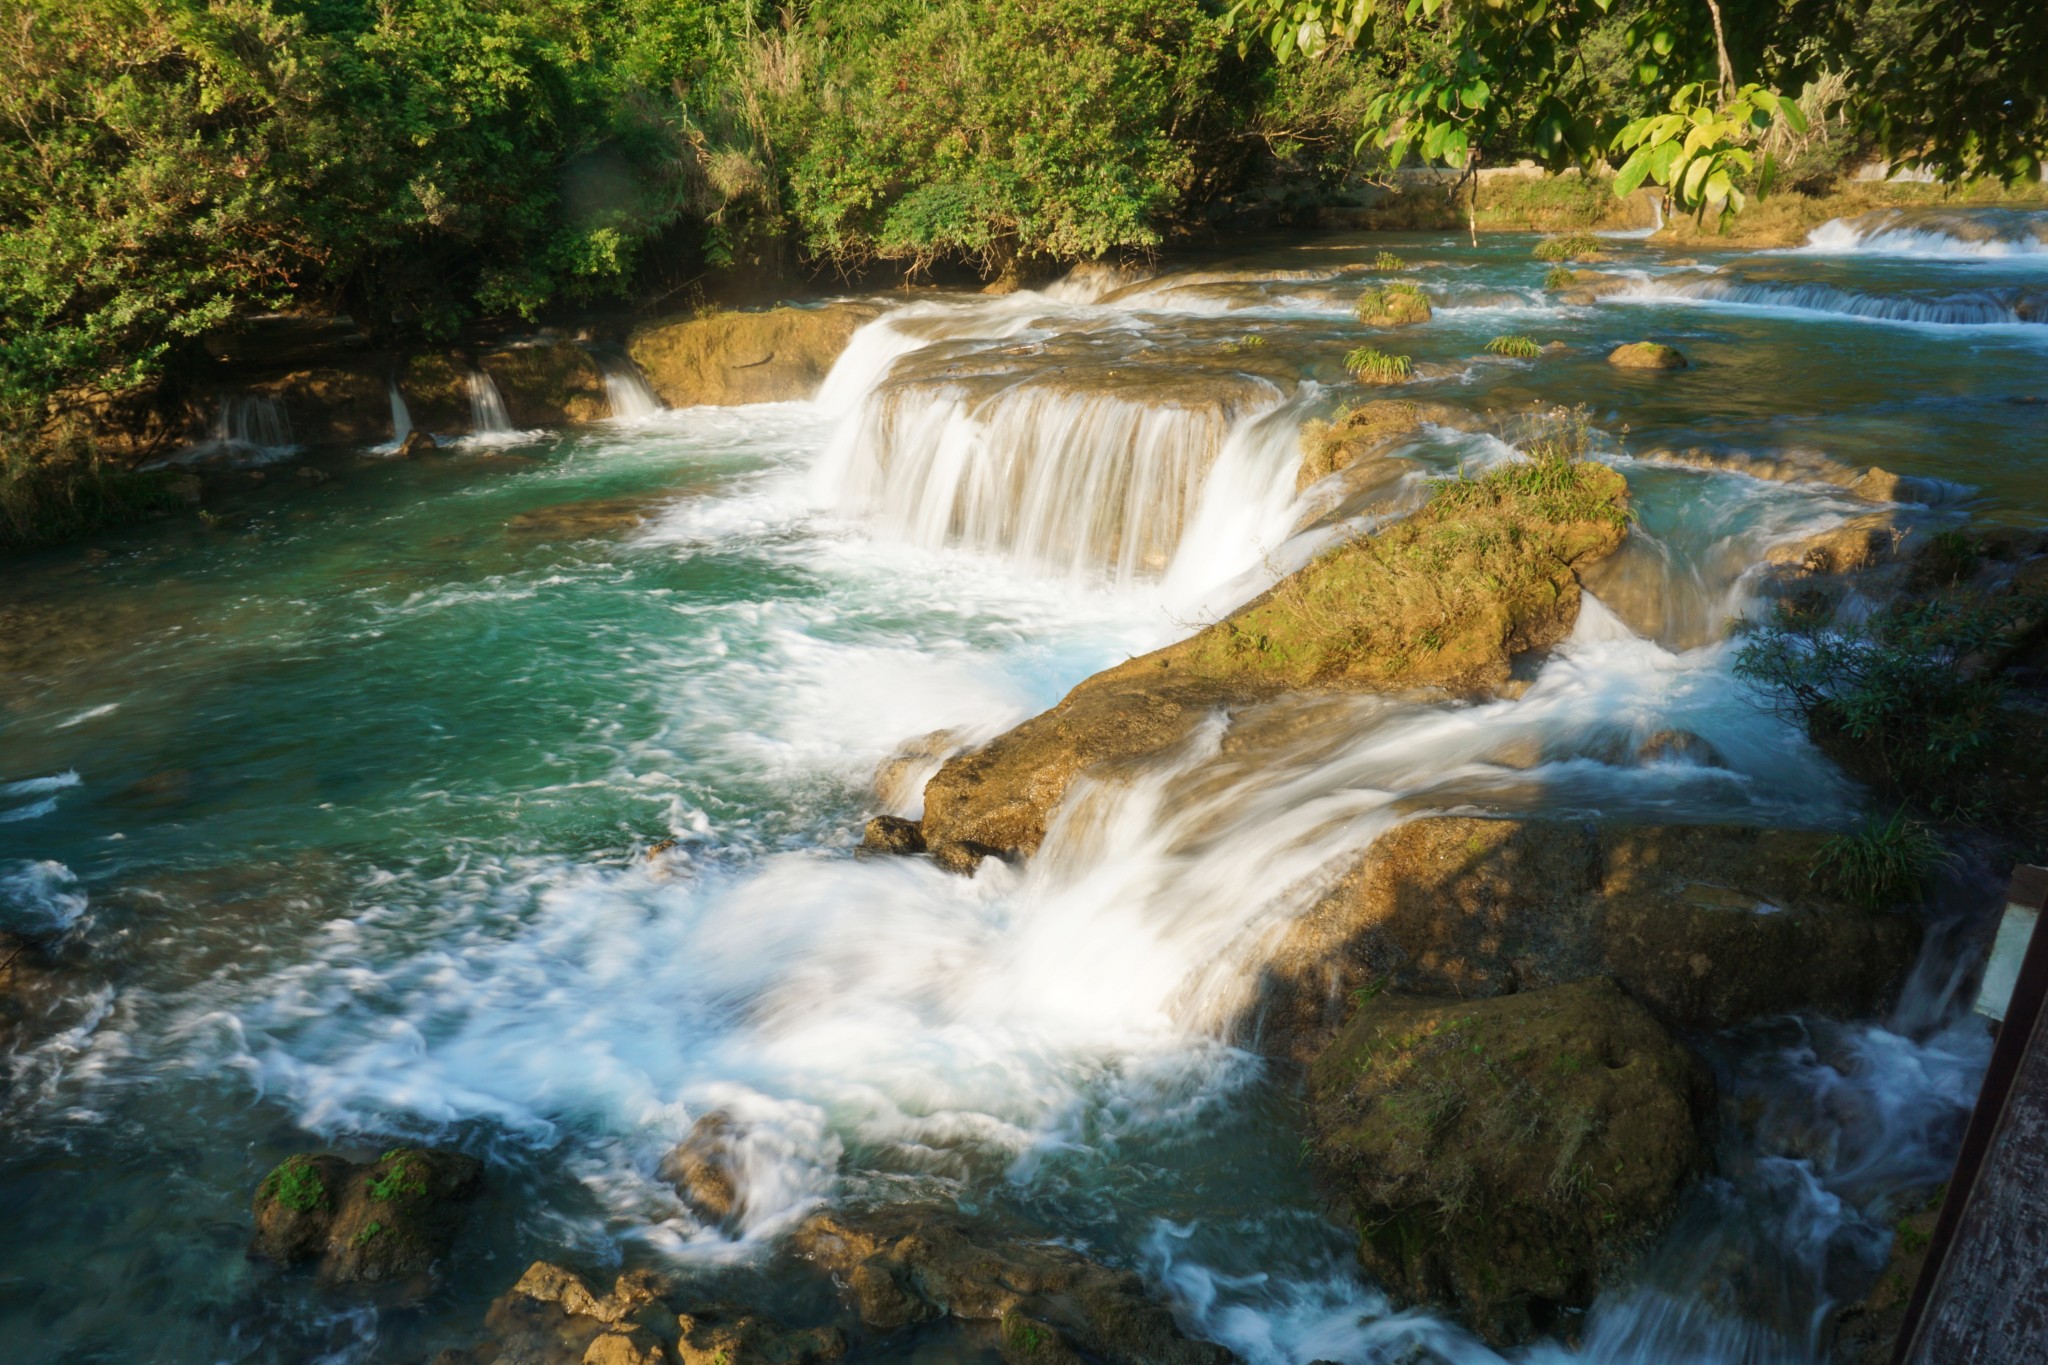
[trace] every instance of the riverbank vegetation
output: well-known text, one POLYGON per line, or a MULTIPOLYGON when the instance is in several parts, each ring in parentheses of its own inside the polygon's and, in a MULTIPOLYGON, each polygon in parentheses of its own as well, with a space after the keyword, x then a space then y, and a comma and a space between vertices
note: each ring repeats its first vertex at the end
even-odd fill
MULTIPOLYGON (((1585 0, 1531 11, 1357 5, 1292 48, 1260 41, 1258 4, 1226 11, 1194 0, 996 0, 813 0, 779 8, 730 0, 77 0, 0 0, 0 423, 15 463, 45 465, 74 434, 134 425, 137 401, 171 429, 176 389, 239 324, 280 308, 344 314, 376 344, 442 340, 484 320, 532 321, 625 302, 671 311, 727 278, 796 279, 963 270, 997 281, 1341 199, 1411 157, 1467 169, 1519 158, 1659 179, 1675 172, 1642 119, 1684 99, 1709 107, 1717 61, 1783 92, 1800 113, 1762 118, 1702 181, 1824 189, 1872 152, 1912 153, 1946 175, 2032 176, 2045 128, 2037 34, 2023 24, 1982 53, 1957 7, 1920 0, 1730 0, 1731 50, 1717 49, 1693 0, 1585 0), (1510 60, 1497 41, 1510 17, 1541 39, 1510 60), (1978 82, 1988 61, 2012 80, 1978 82)), ((1519 188, 1557 211, 1531 215, 1567 231, 1614 197, 1598 175, 1519 188)), ((137 459, 127 446, 64 469, 137 459)), ((10 522, 34 521, 39 500, 17 500, 10 522)))

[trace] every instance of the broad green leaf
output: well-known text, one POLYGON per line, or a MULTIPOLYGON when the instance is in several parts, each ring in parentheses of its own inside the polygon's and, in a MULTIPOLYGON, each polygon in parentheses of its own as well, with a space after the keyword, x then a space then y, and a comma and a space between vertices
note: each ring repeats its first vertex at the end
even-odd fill
POLYGON ((1679 163, 1683 154, 1681 146, 1675 142, 1667 142, 1652 149, 1650 161, 1650 176, 1656 183, 1666 185, 1670 183, 1675 168, 1679 163))
POLYGON ((1667 28, 1660 28, 1651 37, 1650 46, 1655 55, 1661 58, 1669 55, 1674 45, 1674 34, 1667 28))
POLYGON ((1626 197, 1640 187, 1650 168, 1653 149, 1641 146, 1625 162, 1615 177, 1614 188, 1617 197, 1626 197))
POLYGON ((1455 167, 1463 167, 1466 162, 1469 144, 1467 131, 1460 127, 1453 127, 1442 141, 1441 156, 1447 165, 1455 167))
POLYGON ((1485 80, 1476 78, 1464 87, 1460 94, 1460 100, 1467 109, 1476 110, 1483 108, 1490 93, 1490 88, 1485 80))

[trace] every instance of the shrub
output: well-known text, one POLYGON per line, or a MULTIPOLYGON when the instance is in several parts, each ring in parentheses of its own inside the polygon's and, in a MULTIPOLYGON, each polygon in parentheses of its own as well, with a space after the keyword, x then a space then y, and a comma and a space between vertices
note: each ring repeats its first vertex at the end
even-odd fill
POLYGON ((1537 259, 1547 261, 1563 261, 1583 259, 1600 256, 1603 245, 1599 238, 1583 233, 1576 233, 1547 238, 1538 243, 1532 253, 1537 259))
POLYGON ((1950 856, 1927 825, 1910 818, 1902 808, 1886 820, 1873 815, 1857 830, 1830 838, 1821 846, 1809 875, 1815 881, 1847 899, 1870 908, 1882 908, 1917 899, 1932 871, 1950 856))
POLYGON ((1345 358, 1345 366, 1361 383, 1384 384, 1404 383, 1413 377, 1411 357, 1403 355, 1391 355, 1369 346, 1361 346, 1348 353, 1345 358))
POLYGON ((1554 267, 1547 272, 1543 281, 1543 288, 1548 291, 1555 291, 1573 288, 1578 284, 1578 277, 1576 272, 1565 266, 1560 265, 1554 267))
POLYGON ((1502 335, 1490 340, 1484 349, 1489 353, 1511 358, 1534 359, 1541 355, 1542 346, 1531 338, 1520 335, 1502 335))
POLYGON ((1802 722, 1814 741, 1889 795, 1941 817, 1967 817, 1981 802, 1973 787, 1995 757, 2001 705, 2009 688, 2003 675, 1985 663, 2012 643, 2043 614, 2040 598, 2011 596, 1986 601, 1914 603, 1881 611, 1860 625, 1834 622, 1804 603, 1780 604, 1764 624, 1745 628, 1749 638, 1737 656, 1735 671, 1770 706, 1802 722))

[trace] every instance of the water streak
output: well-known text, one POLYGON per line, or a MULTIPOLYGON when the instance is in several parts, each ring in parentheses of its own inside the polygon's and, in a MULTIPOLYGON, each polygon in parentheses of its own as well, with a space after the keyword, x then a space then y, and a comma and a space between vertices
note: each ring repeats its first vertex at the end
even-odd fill
POLYGON ((658 416, 665 409, 638 368, 629 357, 598 352, 596 358, 604 377, 612 418, 626 422, 643 422, 658 416))
POLYGON ((511 421, 503 395, 487 372, 473 367, 466 375, 465 382, 471 413, 472 434, 483 437, 515 435, 516 430, 511 421))

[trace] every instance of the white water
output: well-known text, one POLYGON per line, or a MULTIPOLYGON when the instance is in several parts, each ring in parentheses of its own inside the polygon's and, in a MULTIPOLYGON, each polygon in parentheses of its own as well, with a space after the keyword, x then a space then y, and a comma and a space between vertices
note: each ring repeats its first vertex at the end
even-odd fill
POLYGON ((595 355, 603 375, 613 419, 625 422, 644 422, 659 415, 665 409, 635 364, 627 356, 600 353, 595 355))
POLYGON ((498 437, 518 434, 512 423, 502 394, 488 373, 480 369, 470 369, 465 380, 471 412, 472 434, 477 437, 498 437))
POLYGON ((1883 295, 1847 290, 1820 283, 1774 284, 1712 276, 1693 280, 1649 280, 1611 298, 1618 301, 1635 300, 1679 301, 1838 316, 1873 322, 1959 327, 2038 325, 2048 321, 2048 315, 2037 306, 2032 312, 2022 312, 2017 291, 1962 291, 1935 298, 1883 295))
POLYGON ((1825 255, 1868 254, 1930 260, 1976 261, 1981 260, 2025 261, 2031 258, 2048 259, 2048 215, 2025 213, 2011 215, 2008 232, 1984 233, 1981 214, 1971 220, 1976 230, 1967 236, 1942 229, 1939 214, 1914 215, 1893 210, 1828 221, 1810 233, 1804 252, 1825 255))
POLYGON ((247 393, 222 396, 218 401, 207 438, 181 450, 162 463, 183 464, 207 460, 223 460, 236 464, 264 464, 289 457, 300 449, 294 439, 289 414, 282 400, 270 394, 247 393))

